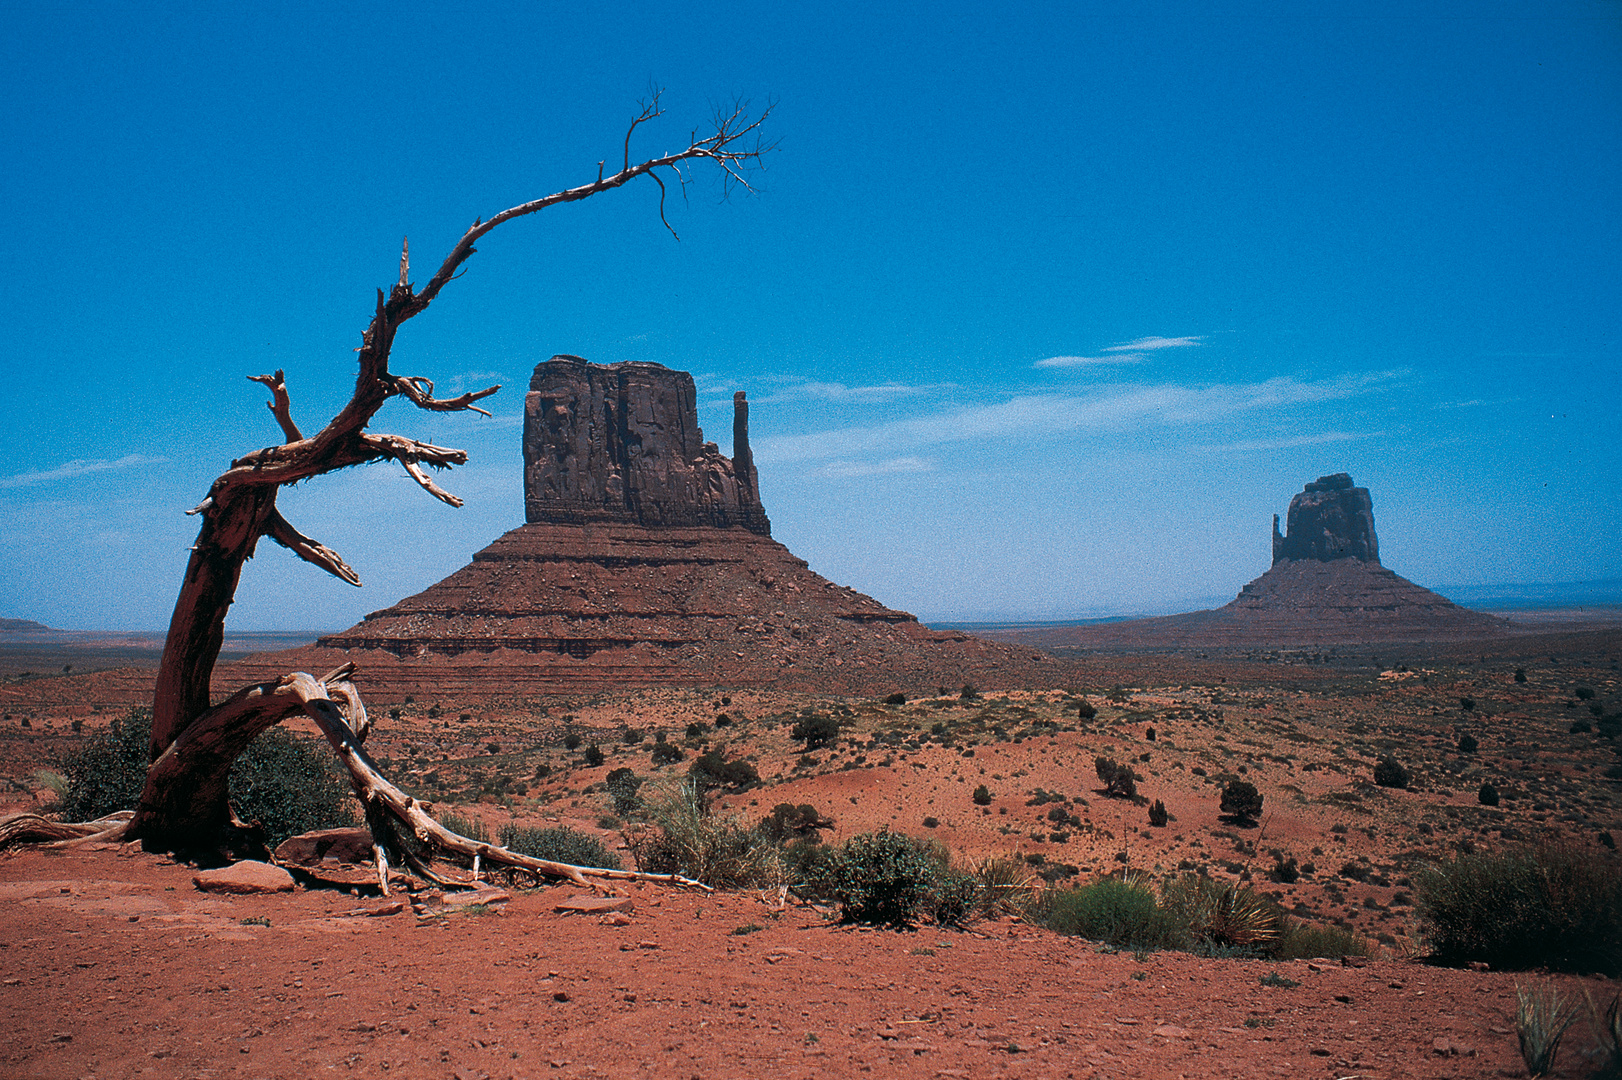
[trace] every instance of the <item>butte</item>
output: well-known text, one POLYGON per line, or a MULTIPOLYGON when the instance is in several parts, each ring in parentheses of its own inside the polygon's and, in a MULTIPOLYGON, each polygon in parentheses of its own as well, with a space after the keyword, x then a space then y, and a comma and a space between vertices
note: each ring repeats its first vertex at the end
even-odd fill
POLYGON ((977 687, 1049 686, 1061 679, 1068 666, 1034 649, 923 627, 913 616, 822 578, 771 536, 750 451, 745 393, 734 397, 734 457, 724 457, 698 426, 695 384, 689 374, 651 363, 593 364, 575 356, 557 356, 536 366, 526 398, 523 449, 526 523, 502 535, 451 576, 308 648, 253 657, 234 666, 225 681, 271 677, 292 669, 323 670, 353 660, 371 693, 489 696, 597 691, 628 686, 679 685, 869 693, 977 687))
POLYGON ((1381 566, 1369 489, 1354 486, 1348 473, 1320 477, 1293 498, 1288 508, 1287 535, 1280 535, 1278 515, 1273 517, 1273 563, 1269 570, 1243 587, 1235 600, 1216 610, 1087 626, 998 633, 999 638, 1047 648, 1102 647, 1106 649, 1184 647, 1285 648, 1401 642, 1457 642, 1504 636, 1512 630, 1507 620, 1463 608, 1381 566))

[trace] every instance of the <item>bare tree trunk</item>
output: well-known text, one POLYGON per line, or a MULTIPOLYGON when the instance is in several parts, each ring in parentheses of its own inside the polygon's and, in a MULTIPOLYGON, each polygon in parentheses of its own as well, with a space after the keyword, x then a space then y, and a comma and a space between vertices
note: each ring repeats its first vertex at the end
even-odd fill
MULTIPOLYGON (((462 502, 435 484, 421 466, 443 469, 466 463, 465 452, 365 430, 380 407, 395 395, 427 410, 487 412, 474 403, 500 389, 496 387, 439 400, 429 379, 391 374, 388 361, 399 326, 424 310, 474 253, 476 241, 502 223, 560 203, 583 200, 647 174, 660 185, 662 221, 666 169, 685 187, 683 163, 706 160, 719 167, 724 185, 747 184, 746 175, 775 146, 759 141, 770 108, 752 116, 745 101, 717 113, 712 132, 677 152, 631 164, 629 143, 638 126, 663 114, 656 92, 626 132, 622 168, 606 178, 599 162, 597 180, 512 207, 469 228, 420 293, 409 281, 408 248, 402 250, 398 282, 386 293, 379 290, 374 314, 362 338, 355 392, 340 412, 314 436, 304 437, 294 422, 283 372, 250 378, 272 390, 270 407, 286 440, 235 460, 193 512, 203 518, 177 599, 156 683, 150 751, 152 762, 137 806, 128 821, 91 823, 102 827, 58 826, 54 841, 75 842, 75 838, 139 839, 153 846, 195 850, 241 850, 254 842, 231 812, 227 784, 232 762, 260 733, 291 715, 304 713, 316 719, 345 763, 376 833, 389 831, 382 822, 397 821, 425 845, 453 856, 578 880, 610 874, 535 860, 452 835, 379 775, 359 747, 365 731, 364 710, 344 668, 322 680, 296 672, 277 682, 246 687, 217 705, 210 706, 211 679, 243 566, 265 536, 352 585, 361 580, 337 553, 298 532, 275 507, 278 487, 356 464, 385 459, 399 462, 428 493, 455 507, 462 502), (327 695, 327 682, 334 682, 359 722, 352 728, 327 695)), ((52 829, 10 818, 0 826, 0 848, 8 835, 46 837, 52 829)), ((391 837, 378 835, 379 852, 394 845, 391 837)))

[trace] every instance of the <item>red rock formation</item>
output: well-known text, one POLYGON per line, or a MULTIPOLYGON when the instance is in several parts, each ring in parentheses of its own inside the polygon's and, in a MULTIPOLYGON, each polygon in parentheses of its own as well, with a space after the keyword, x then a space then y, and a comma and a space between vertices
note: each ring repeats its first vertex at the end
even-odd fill
POLYGON ((747 404, 741 391, 735 398, 733 461, 701 438, 691 376, 652 364, 592 365, 575 357, 557 357, 538 365, 526 400, 525 457, 526 524, 503 535, 450 577, 307 649, 253 658, 221 677, 232 683, 289 669, 324 670, 353 659, 373 693, 435 691, 441 695, 568 691, 653 683, 852 691, 1054 685, 1064 667, 1038 651, 922 627, 914 617, 822 578, 770 536, 748 447, 747 404))
POLYGON ((1353 486, 1350 475, 1341 472, 1309 484, 1289 505, 1288 538, 1279 536, 1277 515, 1273 523, 1274 565, 1223 608, 1178 615, 1083 626, 997 632, 988 636, 1043 648, 1284 647, 1367 644, 1404 641, 1460 641, 1502 636, 1511 630, 1507 620, 1466 609, 1380 566, 1370 492, 1353 486))
POLYGON ((1279 535, 1277 514, 1273 520, 1273 562, 1302 559, 1325 561, 1344 558, 1354 558, 1379 565, 1378 541, 1375 533, 1371 498, 1368 489, 1355 487, 1349 474, 1340 473, 1319 478, 1294 497, 1288 509, 1287 536, 1279 535))

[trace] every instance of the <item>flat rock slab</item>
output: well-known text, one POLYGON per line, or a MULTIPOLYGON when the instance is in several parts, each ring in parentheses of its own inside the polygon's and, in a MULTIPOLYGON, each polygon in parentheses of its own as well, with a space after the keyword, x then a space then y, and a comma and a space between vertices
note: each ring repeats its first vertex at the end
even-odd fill
POLYGON ((490 886, 471 890, 442 894, 436 891, 412 899, 412 906, 418 915, 429 916, 465 910, 477 906, 487 907, 508 902, 512 896, 507 892, 490 886))
POLYGON ((364 828, 349 827, 314 831, 290 838, 279 845, 275 852, 277 863, 314 867, 324 862, 340 864, 367 864, 373 861, 373 840, 369 830, 364 828))
POLYGON ((581 895, 561 901, 555 907, 555 911, 563 913, 600 914, 615 912, 629 913, 635 910, 634 900, 629 897, 606 897, 591 895, 581 895))
POLYGON ((286 870, 270 864, 256 861, 244 861, 213 870, 202 871, 193 877, 194 887, 206 892, 241 894, 255 894, 289 892, 294 890, 294 879, 286 870))

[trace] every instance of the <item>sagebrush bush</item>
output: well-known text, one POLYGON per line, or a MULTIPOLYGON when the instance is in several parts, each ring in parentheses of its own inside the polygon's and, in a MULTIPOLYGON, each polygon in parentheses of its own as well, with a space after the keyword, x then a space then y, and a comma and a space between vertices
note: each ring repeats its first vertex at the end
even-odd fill
POLYGON ((606 848, 599 839, 568 827, 538 828, 522 827, 510 822, 501 827, 498 834, 500 845, 518 853, 535 858, 574 865, 610 869, 620 869, 621 860, 606 848))
POLYGON ((1281 920, 1279 933, 1268 951, 1272 959, 1283 960, 1328 958, 1337 959, 1347 956, 1372 957, 1375 949, 1370 941, 1350 930, 1337 927, 1305 923, 1291 918, 1285 918, 1281 920))
MULTIPOLYGON (((326 743, 274 727, 258 736, 235 761, 230 776, 230 801, 240 820, 261 825, 272 848, 287 838, 308 831, 354 824, 349 782, 326 743)), ((152 719, 151 709, 137 707, 86 739, 56 763, 65 780, 57 811, 66 820, 93 820, 121 810, 133 809, 145 784, 152 719)))
POLYGON ((807 750, 816 749, 827 745, 837 738, 839 727, 838 723, 833 717, 826 714, 813 714, 801 718, 793 725, 791 732, 792 738, 804 742, 807 750))
POLYGON ((1137 793, 1136 784, 1140 777, 1128 766, 1102 756, 1095 758, 1095 771, 1098 777, 1105 785, 1105 792, 1111 797, 1135 798, 1137 793))
POLYGON ((1489 782, 1485 782, 1478 788, 1478 801, 1481 805, 1498 806, 1500 799, 1499 794, 1495 786, 1489 782))
POLYGON ((982 806, 989 806, 993 798, 986 784, 980 784, 973 790, 972 799, 975 805, 982 806))
POLYGON ((689 768, 689 775, 694 782, 705 788, 724 787, 734 791, 746 790, 760 784, 760 776, 755 766, 743 758, 728 761, 719 750, 713 750, 699 756, 689 768))
POLYGON ((939 865, 926 844, 900 833, 884 831, 855 835, 832 854, 826 869, 826 881, 833 896, 840 903, 842 922, 897 926, 905 925, 922 910, 936 882, 939 865))
POLYGON ((1165 827, 1169 820, 1169 814, 1162 800, 1156 799, 1148 811, 1149 824, 1153 827, 1165 827))
POLYGON ((1251 821, 1261 813, 1264 797, 1251 782, 1240 780, 1233 780, 1224 787, 1219 807, 1221 811, 1234 817, 1238 823, 1244 824, 1251 821))
POLYGON ((1416 906, 1427 941, 1436 959, 1449 964, 1483 960, 1495 968, 1514 971, 1536 968, 1583 973, 1622 974, 1622 873, 1614 864, 1573 848, 1547 846, 1459 856, 1416 877, 1416 906))
POLYGON ((679 874, 718 888, 737 888, 777 884, 784 876, 783 862, 775 845, 757 830, 734 817, 714 815, 703 791, 689 779, 683 783, 665 786, 643 799, 648 825, 626 830, 627 843, 641 871, 679 874))
POLYGON ((621 767, 613 770, 606 776, 605 787, 613 802, 615 812, 621 816, 629 814, 638 808, 641 802, 638 791, 643 781, 629 767, 621 767))
POLYGON ((1376 784, 1382 787, 1403 789, 1407 787, 1409 782, 1409 774, 1406 768, 1393 756, 1388 755, 1380 760, 1376 765, 1373 771, 1373 778, 1376 784))
POLYGON ((489 829, 481 820, 466 817, 454 811, 446 811, 438 815, 438 821, 444 828, 469 840, 481 843, 488 843, 490 839, 489 829))
POLYGON ((1479 742, 1474 736, 1467 733, 1460 736, 1457 743, 1457 748, 1460 753, 1473 753, 1477 751, 1479 747, 1479 742))
POLYGON ((1124 948, 1141 949, 1181 949, 1191 944, 1187 926, 1176 914, 1163 908, 1152 889, 1141 881, 1105 877, 1078 888, 1056 891, 1047 901, 1046 925, 1058 933, 1084 937, 1124 948))

